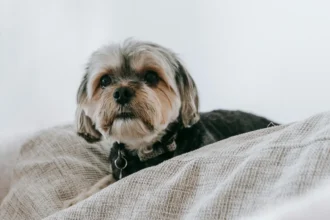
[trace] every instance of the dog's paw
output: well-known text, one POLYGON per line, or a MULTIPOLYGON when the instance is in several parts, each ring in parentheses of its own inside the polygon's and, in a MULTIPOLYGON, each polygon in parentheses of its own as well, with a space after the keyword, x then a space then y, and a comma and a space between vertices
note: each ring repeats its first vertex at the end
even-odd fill
POLYGON ((65 201, 64 200, 63 206, 64 210, 66 208, 68 208, 78 203, 79 201, 74 198, 74 199, 69 200, 65 201))
POLYGON ((81 194, 76 197, 72 199, 64 201, 63 206, 63 208, 68 208, 87 198, 90 196, 86 194, 81 194))
POLYGON ((100 191, 104 188, 115 182, 115 180, 112 175, 113 174, 111 174, 104 177, 100 180, 94 185, 87 190, 82 191, 78 196, 70 200, 64 201, 63 206, 63 208, 67 208, 72 206, 78 203, 79 202, 84 200, 88 198, 94 194, 100 191))
POLYGON ((73 199, 65 201, 64 200, 63 206, 64 210, 66 208, 68 208, 76 204, 77 202, 73 199))

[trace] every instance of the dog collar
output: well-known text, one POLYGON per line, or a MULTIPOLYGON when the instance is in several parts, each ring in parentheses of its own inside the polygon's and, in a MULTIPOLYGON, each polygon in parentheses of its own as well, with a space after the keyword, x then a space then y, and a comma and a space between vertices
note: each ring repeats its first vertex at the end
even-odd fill
POLYGON ((176 150, 177 145, 176 144, 174 140, 173 142, 165 147, 161 147, 155 148, 150 152, 146 153, 144 153, 140 151, 137 154, 141 162, 142 160, 142 162, 156 157, 167 152, 172 152, 176 150))

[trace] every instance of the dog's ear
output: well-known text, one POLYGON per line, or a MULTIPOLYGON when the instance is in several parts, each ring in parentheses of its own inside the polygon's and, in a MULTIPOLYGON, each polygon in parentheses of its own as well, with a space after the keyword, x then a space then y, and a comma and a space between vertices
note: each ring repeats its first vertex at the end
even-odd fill
POLYGON ((87 95, 87 74, 86 74, 83 79, 78 90, 77 97, 76 122, 75 120, 78 135, 82 136, 85 140, 89 142, 93 142, 100 141, 101 139, 101 134, 95 127, 90 117, 86 115, 85 108, 86 108, 88 104, 87 95))
POLYGON ((178 66, 175 79, 178 86, 179 94, 180 92, 181 104, 181 108, 180 113, 182 120, 183 124, 185 127, 189 127, 198 122, 199 118, 200 118, 199 113, 199 100, 197 88, 192 78, 185 67, 182 65, 180 61, 178 61, 178 66))

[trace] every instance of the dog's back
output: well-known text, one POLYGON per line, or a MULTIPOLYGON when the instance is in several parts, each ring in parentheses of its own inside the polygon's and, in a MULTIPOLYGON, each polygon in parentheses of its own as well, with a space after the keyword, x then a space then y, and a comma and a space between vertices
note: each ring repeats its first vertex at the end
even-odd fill
MULTIPOLYGON (((277 125, 279 124, 271 121, 266 118, 255 115, 247 112, 239 111, 217 110, 200 114, 201 122, 205 128, 208 136, 212 136, 214 140, 209 140, 208 142, 212 142, 221 140, 230 137, 244 133, 265 128, 267 128, 270 124, 277 125)), ((204 144, 210 144, 206 143, 204 144)))
POLYGON ((176 151, 176 156, 199 148, 204 146, 230 137, 248 132, 266 128, 271 124, 278 125, 278 124, 271 121, 266 118, 262 117, 246 112, 240 111, 218 110, 213 110, 215 111, 200 113, 200 120, 190 128, 186 128, 178 132, 178 135, 176 140, 178 147, 176 151))

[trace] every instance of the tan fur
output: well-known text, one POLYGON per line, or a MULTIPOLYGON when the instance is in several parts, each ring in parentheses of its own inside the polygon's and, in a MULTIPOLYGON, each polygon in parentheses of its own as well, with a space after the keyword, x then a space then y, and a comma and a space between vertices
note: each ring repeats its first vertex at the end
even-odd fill
POLYGON ((156 93, 160 102, 160 107, 161 111, 162 119, 161 123, 164 124, 169 121, 173 121, 178 115, 178 111, 180 107, 180 101, 179 99, 172 89, 168 89, 170 88, 164 83, 160 83, 158 87, 155 89, 155 93, 156 93))
POLYGON ((97 183, 87 190, 81 193, 76 197, 70 200, 65 201, 64 205, 62 206, 65 208, 67 208, 83 200, 100 191, 111 184, 115 182, 115 180, 112 175, 107 175, 97 182, 97 183))

